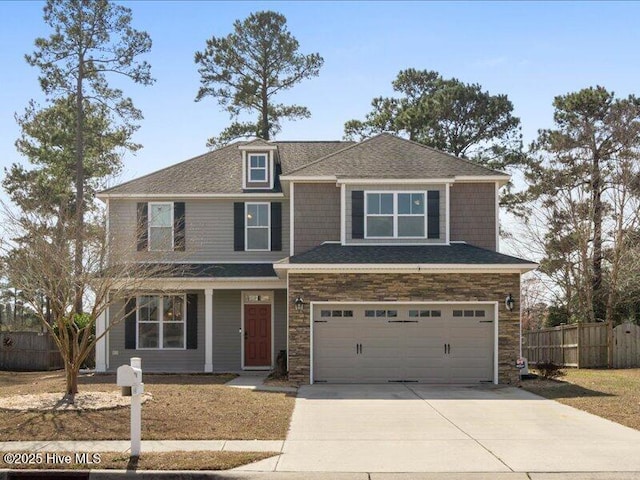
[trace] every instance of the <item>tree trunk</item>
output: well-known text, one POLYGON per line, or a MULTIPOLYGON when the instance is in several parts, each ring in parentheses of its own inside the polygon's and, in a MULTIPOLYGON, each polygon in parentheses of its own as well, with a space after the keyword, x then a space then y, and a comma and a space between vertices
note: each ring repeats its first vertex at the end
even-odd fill
POLYGON ((75 396, 78 392, 78 387, 79 365, 66 362, 65 365, 66 387, 65 397, 70 403, 74 403, 75 396))
POLYGON ((603 207, 601 197, 602 184, 598 153, 594 152, 591 177, 593 218, 593 251, 592 274, 592 293, 593 311, 594 319, 604 320, 604 314, 602 288, 602 260, 603 256, 602 247, 602 227, 603 207))
POLYGON ((76 165, 76 176, 75 180, 76 198, 76 210, 75 223, 76 227, 75 236, 74 271, 76 286, 74 306, 75 313, 82 314, 82 287, 81 282, 83 254, 84 206, 84 155, 83 122, 84 118, 82 81, 83 83, 83 67, 84 67, 82 55, 80 54, 78 75, 76 89, 76 165))
POLYGON ((269 128, 268 103, 267 90, 266 77, 263 81, 262 90, 262 98, 261 121, 260 129, 261 131, 261 138, 265 140, 270 140, 269 128))

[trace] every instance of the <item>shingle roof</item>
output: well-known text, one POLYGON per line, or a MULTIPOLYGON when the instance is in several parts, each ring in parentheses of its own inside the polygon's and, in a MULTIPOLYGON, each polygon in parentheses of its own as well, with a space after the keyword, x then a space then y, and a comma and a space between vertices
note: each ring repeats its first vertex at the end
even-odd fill
POLYGON ((324 176, 329 175, 344 178, 448 178, 458 176, 506 176, 503 172, 492 170, 475 163, 387 133, 386 132, 328 155, 310 164, 289 172, 290 176, 324 176))
POLYGON ((178 264, 154 264, 158 272, 156 276, 161 277, 175 278, 179 277, 196 278, 235 278, 258 277, 277 277, 271 263, 254 264, 221 264, 209 263, 205 264, 193 263, 182 263, 178 264))
POLYGON ((304 253, 289 258, 289 263, 296 264, 435 264, 506 265, 533 264, 534 262, 503 254, 489 250, 462 243, 453 243, 449 245, 397 246, 380 246, 376 245, 356 246, 329 244, 324 244, 304 253))
MULTIPOLYGON (((255 144, 255 142, 237 142, 127 182, 101 192, 107 194, 165 194, 169 195, 211 193, 227 193, 231 194, 242 193, 242 170, 241 157, 238 147, 250 143, 255 144)), ((278 147, 279 157, 283 174, 353 144, 353 142, 333 141, 311 141, 307 142, 271 142, 278 147)), ((276 192, 280 185, 276 184, 276 192)))
MULTIPOLYGON (((458 176, 507 176, 502 172, 492 170, 472 162, 390 134, 384 133, 359 143, 340 141, 284 141, 268 142, 259 139, 248 142, 237 142, 108 189, 100 193, 107 194, 165 194, 169 195, 214 193, 231 194, 242 194, 242 166, 239 148, 245 145, 277 145, 281 176, 334 176, 338 178, 379 178, 383 179, 432 178, 452 178, 458 176)), ((280 184, 277 180, 273 191, 281 191, 280 184)))

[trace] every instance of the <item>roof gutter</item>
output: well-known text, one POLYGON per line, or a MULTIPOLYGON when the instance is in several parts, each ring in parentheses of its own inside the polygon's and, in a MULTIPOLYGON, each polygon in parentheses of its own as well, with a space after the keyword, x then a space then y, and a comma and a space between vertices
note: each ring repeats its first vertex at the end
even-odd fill
POLYGON ((482 182, 498 182, 501 187, 508 183, 510 179, 510 175, 486 175, 470 176, 468 175, 443 178, 339 178, 334 175, 307 176, 289 175, 283 175, 279 177, 281 182, 295 182, 318 183, 335 182, 339 185, 343 184, 347 185, 351 184, 356 185, 381 184, 446 184, 459 183, 482 182))
POLYGON ((320 264, 306 263, 308 264, 286 263, 280 261, 273 264, 274 270, 278 273, 286 271, 310 273, 331 272, 378 273, 441 273, 454 272, 477 273, 524 273, 536 269, 539 265, 536 263, 516 264, 425 264, 423 263, 415 264, 320 264))
POLYGON ((249 198, 284 198, 284 193, 273 193, 248 192, 244 193, 195 193, 191 194, 179 193, 165 193, 161 194, 155 193, 99 193, 95 196, 101 200, 119 198, 124 199, 128 198, 133 199, 170 199, 174 200, 185 199, 215 199, 240 198, 244 199, 249 198))

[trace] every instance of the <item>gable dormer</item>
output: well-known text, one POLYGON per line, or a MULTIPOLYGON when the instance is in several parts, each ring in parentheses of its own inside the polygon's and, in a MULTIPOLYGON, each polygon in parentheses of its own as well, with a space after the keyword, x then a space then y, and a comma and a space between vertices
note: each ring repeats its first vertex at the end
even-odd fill
POLYGON ((273 190, 275 182, 275 177, 277 154, 277 146, 261 139, 257 139, 253 141, 239 146, 242 158, 242 190, 273 190))

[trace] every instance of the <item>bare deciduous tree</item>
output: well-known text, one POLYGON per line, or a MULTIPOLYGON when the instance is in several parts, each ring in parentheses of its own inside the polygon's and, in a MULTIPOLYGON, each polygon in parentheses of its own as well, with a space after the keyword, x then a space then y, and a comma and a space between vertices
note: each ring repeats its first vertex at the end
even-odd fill
POLYGON ((150 279, 166 273, 167 265, 133 263, 123 259, 116 258, 109 252, 104 219, 100 216, 94 217, 91 222, 85 223, 80 233, 74 230, 76 225, 72 217, 52 220, 27 211, 17 215, 4 205, 3 234, 0 252, 12 285, 23 292, 24 302, 31 306, 54 339, 64 361, 66 376, 66 400, 72 404, 77 391, 79 370, 97 342, 124 316, 124 312, 111 312, 113 321, 98 336, 94 333, 97 319, 109 308, 124 298, 141 290, 150 279), (83 263, 80 277, 74 263, 74 247, 77 236, 82 234, 84 247, 82 259, 83 263), (82 295, 83 314, 76 314, 75 303, 79 287, 82 295), (39 307, 43 297, 48 299, 50 304, 50 317, 39 307))

